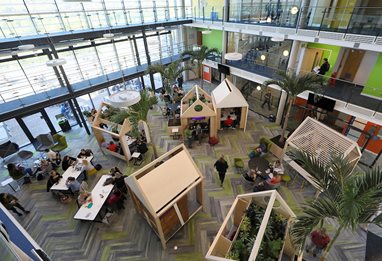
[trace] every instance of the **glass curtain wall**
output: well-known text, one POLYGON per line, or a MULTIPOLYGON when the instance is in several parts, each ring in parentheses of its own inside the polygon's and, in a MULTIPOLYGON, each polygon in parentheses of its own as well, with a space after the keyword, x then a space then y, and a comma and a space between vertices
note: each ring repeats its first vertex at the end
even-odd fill
POLYGON ((287 67, 290 50, 292 45, 292 41, 288 40, 277 42, 272 41, 270 37, 266 37, 260 36, 228 32, 228 50, 238 52, 243 54, 242 60, 238 61, 227 61, 227 64, 250 71, 266 76, 273 76, 276 71, 285 71, 287 67))
POLYGON ((70 32, 80 30, 121 26, 129 24, 142 24, 147 22, 175 20, 183 17, 183 8, 181 0, 166 0, 162 1, 142 0, 138 1, 120 0, 93 0, 90 2, 84 1, 44 0, 10 0, 0 4, 0 31, 3 37, 8 38, 31 35, 64 32, 70 32))

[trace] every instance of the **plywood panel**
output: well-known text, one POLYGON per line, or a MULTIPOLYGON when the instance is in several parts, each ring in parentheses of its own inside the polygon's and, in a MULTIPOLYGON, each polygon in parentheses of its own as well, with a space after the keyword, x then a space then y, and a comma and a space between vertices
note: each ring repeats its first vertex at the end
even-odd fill
POLYGON ((165 239, 166 240, 170 238, 181 226, 181 224, 174 207, 170 207, 160 218, 160 221, 165 239))
POLYGON ((185 223, 189 218, 188 201, 188 194, 187 194, 182 197, 182 198, 177 201, 177 205, 179 209, 181 214, 184 221, 185 223))

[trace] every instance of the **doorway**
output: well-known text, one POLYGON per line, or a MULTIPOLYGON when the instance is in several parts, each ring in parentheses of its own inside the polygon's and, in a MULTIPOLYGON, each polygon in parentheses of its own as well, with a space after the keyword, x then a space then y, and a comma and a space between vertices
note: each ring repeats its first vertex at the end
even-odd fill
POLYGON ((304 58, 302 62, 300 72, 303 73, 308 73, 312 72, 314 67, 319 66, 320 66, 320 62, 322 58, 323 54, 323 50, 319 49, 311 48, 306 48, 304 55, 304 58))
POLYGON ((360 65, 362 61, 365 51, 361 50, 347 49, 345 53, 341 62, 343 66, 340 75, 340 79, 351 82, 353 82, 354 79, 360 65))

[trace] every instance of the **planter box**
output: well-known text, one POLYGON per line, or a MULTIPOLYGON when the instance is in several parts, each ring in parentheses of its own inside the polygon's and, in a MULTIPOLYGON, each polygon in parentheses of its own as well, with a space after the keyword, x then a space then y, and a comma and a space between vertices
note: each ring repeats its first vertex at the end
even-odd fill
POLYGON ((285 141, 284 144, 279 144, 278 139, 279 141, 280 135, 277 136, 270 139, 271 143, 271 145, 269 151, 279 159, 281 160, 283 157, 284 151, 285 141))
POLYGON ((241 225, 246 214, 246 211, 252 202, 253 203, 264 208, 265 210, 256 238, 250 256, 248 260, 256 260, 265 231, 272 211, 274 211, 288 220, 286 227, 286 229, 283 246, 279 255, 279 259, 280 261, 283 255, 288 256, 292 259, 298 254, 291 245, 288 230, 290 221, 295 217, 293 212, 275 189, 271 191, 268 191, 238 195, 234 202, 207 253, 205 258, 208 260, 217 260, 221 261, 226 260, 232 260, 225 258, 230 251, 234 242, 237 238, 239 234, 241 225))

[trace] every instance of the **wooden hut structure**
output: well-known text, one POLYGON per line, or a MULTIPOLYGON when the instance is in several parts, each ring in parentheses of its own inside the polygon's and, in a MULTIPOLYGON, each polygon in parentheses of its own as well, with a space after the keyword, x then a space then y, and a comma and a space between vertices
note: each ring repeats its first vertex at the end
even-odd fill
POLYGON ((132 153, 130 150, 131 146, 135 143, 135 138, 128 135, 128 134, 131 129, 130 121, 127 119, 124 120, 122 124, 114 123, 107 119, 102 116, 106 111, 112 107, 109 103, 102 102, 98 111, 94 119, 92 126, 93 132, 97 141, 102 152, 106 154, 110 154, 123 160, 130 161, 132 153), (115 152, 111 151, 106 148, 110 141, 112 141, 117 144, 119 143, 121 149, 119 152, 115 152))
POLYGON ((292 245, 289 233, 288 233, 290 224, 296 216, 276 190, 270 190, 261 192, 238 195, 232 205, 225 219, 218 232, 205 257, 208 260, 214 260, 218 261, 229 260, 228 256, 234 242, 237 238, 239 234, 241 225, 246 215, 246 211, 252 203, 265 209, 264 215, 259 228, 248 260, 254 261, 259 253, 260 246, 263 240, 272 210, 287 220, 285 228, 285 234, 281 251, 278 260, 281 260, 282 257, 288 257, 288 260, 295 260, 294 257, 298 254, 292 245))
POLYGON ((217 128, 220 129, 221 127, 221 122, 225 120, 229 114, 239 121, 237 126, 245 131, 247 123, 248 111, 249 106, 246 100, 239 89, 231 82, 227 79, 225 79, 213 90, 211 94, 213 103, 217 113, 216 122, 217 128))
POLYGON ((189 220, 203 207, 203 195, 202 191, 203 177, 197 166, 185 146, 182 144, 169 151, 131 175, 125 178, 125 182, 129 189, 129 191, 137 212, 143 216, 158 236, 164 249, 166 246, 166 242, 189 220))
POLYGON ((213 104, 211 96, 205 91, 195 84, 192 89, 182 98, 181 103, 181 115, 180 113, 182 129, 184 131, 187 125, 193 125, 199 123, 205 123, 206 126, 208 126, 209 133, 209 137, 217 137, 216 115, 216 110, 213 104))

